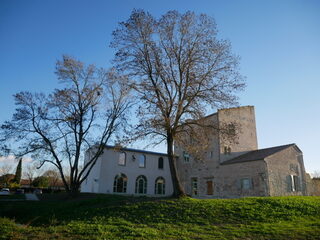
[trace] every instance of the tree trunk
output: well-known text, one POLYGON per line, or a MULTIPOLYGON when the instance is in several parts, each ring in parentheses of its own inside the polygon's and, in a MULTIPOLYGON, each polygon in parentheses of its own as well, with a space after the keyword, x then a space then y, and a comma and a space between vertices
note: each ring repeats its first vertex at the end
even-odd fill
POLYGON ((176 164, 173 151, 173 138, 169 133, 167 136, 167 151, 170 169, 171 176, 172 180, 173 188, 173 197, 181 197, 186 196, 185 192, 180 183, 178 175, 177 176, 176 164))
POLYGON ((80 187, 79 185, 73 182, 73 183, 70 187, 70 191, 68 193, 71 198, 77 198, 79 196, 80 190, 79 192, 80 187))

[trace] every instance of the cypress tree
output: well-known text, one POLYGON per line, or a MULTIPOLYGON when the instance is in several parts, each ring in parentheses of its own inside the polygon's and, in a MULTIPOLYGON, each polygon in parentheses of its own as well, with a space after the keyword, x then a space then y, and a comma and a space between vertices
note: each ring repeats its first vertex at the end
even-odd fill
POLYGON ((16 169, 15 176, 13 180, 14 183, 20 184, 22 172, 22 158, 20 158, 19 162, 16 169))

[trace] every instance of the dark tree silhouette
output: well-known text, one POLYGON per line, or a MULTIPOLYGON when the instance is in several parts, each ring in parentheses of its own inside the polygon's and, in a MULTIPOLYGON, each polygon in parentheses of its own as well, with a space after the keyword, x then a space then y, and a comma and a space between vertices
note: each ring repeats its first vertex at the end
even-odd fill
POLYGON ((14 183, 19 184, 20 184, 22 173, 22 158, 20 158, 16 169, 15 176, 13 180, 14 183))
POLYGON ((55 166, 59 172, 66 189, 72 195, 77 193, 82 182, 86 179, 98 158, 103 152, 105 146, 122 128, 126 121, 125 114, 130 105, 128 98, 128 88, 124 79, 114 73, 99 69, 92 65, 87 66, 81 62, 68 56, 63 56, 63 59, 56 64, 56 75, 64 87, 60 89, 55 89, 51 94, 23 92, 18 93, 14 96, 17 108, 11 121, 6 121, 1 127, 2 144, 7 143, 11 140, 18 149, 3 145, 1 149, 8 149, 17 156, 32 154, 32 158, 40 160, 40 164, 49 163, 55 166), (84 163, 84 153, 91 148, 95 148, 95 153, 84 163))

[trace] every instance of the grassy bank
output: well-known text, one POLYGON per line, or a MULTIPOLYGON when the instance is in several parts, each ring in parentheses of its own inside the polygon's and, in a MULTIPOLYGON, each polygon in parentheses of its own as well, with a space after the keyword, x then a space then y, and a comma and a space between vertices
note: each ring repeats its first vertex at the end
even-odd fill
POLYGON ((93 196, 83 195, 80 200, 65 200, 54 197, 46 201, 32 202, 0 202, 0 238, 5 239, 145 239, 320 239, 320 197, 303 197, 259 198, 200 200, 187 198, 179 199, 162 199, 136 198, 116 196, 97 195, 93 196))

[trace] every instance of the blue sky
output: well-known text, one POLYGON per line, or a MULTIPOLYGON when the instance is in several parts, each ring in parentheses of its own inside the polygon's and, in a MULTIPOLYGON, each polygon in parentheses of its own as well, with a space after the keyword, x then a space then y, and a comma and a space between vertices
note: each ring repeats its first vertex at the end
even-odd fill
MULTIPOLYGON (((231 41, 234 53, 241 57, 241 72, 247 79, 247 88, 240 96, 240 105, 255 105, 259 148, 268 147, 290 143, 295 143, 303 150, 306 169, 310 172, 320 171, 320 158, 318 153, 320 128, 320 1, 314 0, 249 1, 221 0, 147 1, 103 1, 57 0, 53 1, 45 0, 36 1, 0 0, 0 123, 10 118, 15 109, 12 94, 22 90, 49 92, 58 85, 54 72, 55 62, 64 54, 72 55, 87 63, 94 63, 102 67, 109 67, 114 52, 109 47, 112 32, 116 27, 118 22, 128 18, 133 8, 141 8, 158 17, 169 10, 177 10, 181 12, 191 10, 197 13, 205 13, 215 18, 218 25, 220 37, 231 41)), ((152 150, 164 151, 164 146, 160 146, 152 150)))

